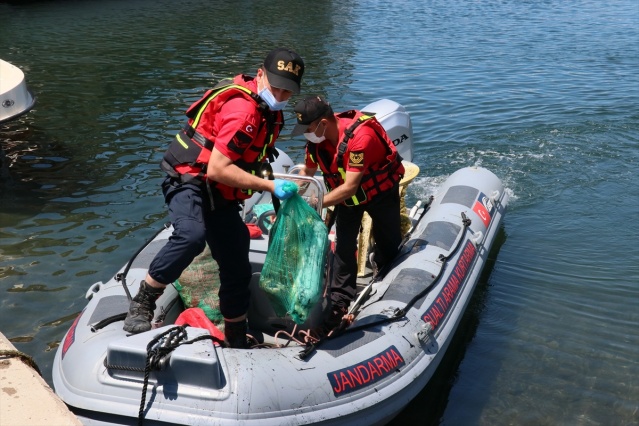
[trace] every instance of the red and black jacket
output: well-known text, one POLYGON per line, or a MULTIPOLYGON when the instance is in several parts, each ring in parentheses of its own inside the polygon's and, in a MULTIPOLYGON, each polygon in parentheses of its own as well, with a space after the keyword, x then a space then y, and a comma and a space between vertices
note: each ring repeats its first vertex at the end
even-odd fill
MULTIPOLYGON (((218 114, 222 106, 231 98, 239 96, 245 98, 255 105, 258 116, 259 128, 255 137, 251 141, 249 135, 238 131, 234 137, 242 140, 229 142, 229 148, 242 156, 234 164, 251 174, 257 174, 266 160, 272 161, 276 154, 274 143, 280 132, 284 123, 282 111, 270 111, 263 100, 245 84, 253 78, 240 75, 231 80, 223 80, 206 92, 202 98, 190 106, 186 113, 189 120, 183 129, 177 133, 165 154, 160 166, 167 174, 183 183, 190 182, 206 182, 206 172, 212 149, 215 144, 215 135, 209 134, 201 128, 203 114, 218 114), (239 150, 238 145, 248 145, 247 149, 239 150)), ((245 200, 253 194, 253 190, 242 190, 209 180, 210 185, 217 189, 226 200, 245 200)))
POLYGON ((333 155, 328 151, 321 148, 321 144, 307 143, 307 154, 319 167, 322 173, 326 187, 329 192, 345 182, 346 170, 346 165, 349 160, 348 142, 356 137, 359 129, 363 126, 368 126, 374 130, 380 142, 386 151, 385 162, 373 164, 365 170, 360 186, 354 196, 344 201, 344 205, 351 206, 364 204, 374 199, 377 195, 394 187, 402 179, 404 172, 404 168, 401 162, 402 160, 393 143, 388 138, 381 124, 371 115, 352 110, 337 114, 340 120, 349 119, 353 122, 345 132, 344 137, 338 145, 337 150, 336 162, 333 161, 333 155))

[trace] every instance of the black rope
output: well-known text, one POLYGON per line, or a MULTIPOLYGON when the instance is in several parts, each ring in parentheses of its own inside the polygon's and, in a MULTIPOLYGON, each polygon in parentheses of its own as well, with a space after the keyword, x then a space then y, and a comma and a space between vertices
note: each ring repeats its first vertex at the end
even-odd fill
POLYGON ((127 315, 127 312, 123 312, 125 313, 116 314, 106 318, 102 320, 91 326, 91 331, 95 333, 96 332, 101 329, 115 322, 122 321, 124 321, 127 315))
MULTIPOLYGON (((147 345, 147 355, 144 370, 144 379, 138 417, 138 425, 142 426, 144 419, 144 414, 146 403, 146 397, 149 377, 152 370, 160 370, 164 368, 171 352, 181 345, 192 344, 199 341, 210 340, 223 346, 223 341, 211 335, 202 335, 189 340, 186 330, 187 325, 183 325, 174 327, 156 336, 147 345)), ((143 371, 139 368, 131 367, 123 367, 107 365, 105 359, 105 365, 109 368, 132 371, 143 371)))
POLYGON ((163 225, 163 227, 159 230, 140 247, 131 258, 128 262, 123 272, 119 273, 115 276, 116 281, 121 281, 124 289, 126 293, 128 300, 131 301, 132 297, 129 291, 128 287, 126 283, 126 277, 134 261, 146 246, 162 232, 170 227, 171 223, 168 222, 163 225))
POLYGON ((142 426, 144 421, 144 410, 146 403, 146 397, 148 382, 149 377, 151 368, 150 367, 150 357, 148 353, 145 366, 143 386, 141 399, 138 416, 138 426, 142 426))
MULTIPOLYGON (((109 364, 107 358, 105 357, 103 364, 105 368, 112 370, 117 370, 135 372, 144 372, 147 370, 142 367, 122 366, 122 365, 109 364)), ((210 335, 202 335, 190 340, 182 342, 177 346, 195 343, 196 342, 206 340, 210 340, 222 346, 224 345, 223 340, 210 335)))
POLYGON ((187 334, 185 330, 186 326, 176 326, 154 337, 147 345, 147 354, 144 372, 144 379, 138 417, 138 425, 141 426, 144 420, 144 411, 146 403, 146 398, 149 376, 152 369, 159 369, 163 366, 167 356, 176 348, 179 346, 181 340, 187 338, 187 334), (165 340, 158 345, 163 338, 165 340))
POLYGON ((139 367, 122 366, 118 365, 110 364, 109 365, 107 357, 105 357, 103 364, 106 369, 113 370, 129 371, 134 372, 145 372, 145 368, 139 367))

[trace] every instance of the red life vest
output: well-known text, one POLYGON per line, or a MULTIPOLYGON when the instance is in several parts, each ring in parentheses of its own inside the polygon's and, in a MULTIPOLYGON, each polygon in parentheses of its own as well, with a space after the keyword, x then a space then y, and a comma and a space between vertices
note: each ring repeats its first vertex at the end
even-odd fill
MULTIPOLYGON (((165 153, 160 167, 170 176, 178 179, 182 182, 205 182, 207 178, 206 173, 208 164, 215 141, 215 135, 205 136, 205 132, 200 128, 202 116, 207 109, 209 114, 218 114, 224 103, 233 97, 242 96, 255 105, 258 116, 259 128, 248 148, 243 151, 239 160, 233 163, 250 174, 258 174, 267 157, 272 161, 276 153, 274 143, 284 123, 282 111, 270 111, 261 98, 245 85, 253 78, 240 75, 233 80, 223 80, 206 92, 202 98, 190 106, 186 113, 189 120, 183 129, 177 134, 165 153)), ((250 198, 254 191, 250 190, 235 188, 213 181, 209 181, 211 187, 219 191, 223 198, 230 200, 242 200, 250 198)))
POLYGON ((367 126, 373 129, 386 150, 385 162, 372 165, 361 173, 364 173, 359 187, 354 196, 344 201, 344 205, 351 206, 368 203, 379 194, 392 188, 400 181, 404 173, 404 167, 401 162, 402 158, 398 153, 393 143, 389 139, 380 123, 371 115, 352 110, 335 115, 341 119, 350 119, 354 122, 345 132, 344 137, 337 147, 337 162, 333 162, 333 156, 329 151, 320 148, 320 144, 307 143, 307 150, 308 154, 314 162, 318 164, 323 176, 326 187, 329 192, 344 183, 346 174, 345 165, 349 159, 347 152, 349 140, 355 136, 361 126, 367 126))

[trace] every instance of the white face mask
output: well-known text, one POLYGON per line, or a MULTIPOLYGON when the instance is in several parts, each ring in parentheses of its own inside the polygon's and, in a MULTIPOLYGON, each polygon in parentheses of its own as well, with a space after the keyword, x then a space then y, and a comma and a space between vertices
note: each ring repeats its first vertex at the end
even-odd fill
MULTIPOLYGON (((324 124, 324 130, 321 136, 317 136, 316 137, 315 132, 304 133, 303 135, 309 142, 317 144, 322 142, 326 139, 325 136, 326 127, 324 124)), ((314 130, 317 131, 317 128, 314 130)))
POLYGON ((277 111, 278 110, 282 110, 288 104, 288 100, 278 102, 270 90, 266 87, 265 87, 259 91, 258 94, 262 100, 264 100, 271 110, 277 111))

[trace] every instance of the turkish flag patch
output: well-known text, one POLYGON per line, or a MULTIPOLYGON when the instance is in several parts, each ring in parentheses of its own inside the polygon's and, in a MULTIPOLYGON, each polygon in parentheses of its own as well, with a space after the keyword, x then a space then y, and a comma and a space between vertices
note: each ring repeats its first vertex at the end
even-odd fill
POLYGON ((475 202, 472 209, 480 218, 487 228, 490 223, 491 219, 495 206, 491 199, 487 196, 484 193, 480 192, 478 198, 475 202))
POLYGON ((478 201, 475 201, 475 203, 473 207, 473 211, 478 215, 484 224, 487 228, 489 224, 491 219, 490 215, 488 211, 484 205, 478 201))

